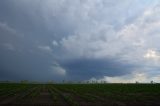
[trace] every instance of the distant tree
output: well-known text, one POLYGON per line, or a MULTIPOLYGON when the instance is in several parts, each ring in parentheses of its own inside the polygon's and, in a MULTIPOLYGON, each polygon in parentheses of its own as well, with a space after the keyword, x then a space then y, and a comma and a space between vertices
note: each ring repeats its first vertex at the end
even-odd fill
POLYGON ((152 84, 155 82, 153 80, 149 82, 152 84))

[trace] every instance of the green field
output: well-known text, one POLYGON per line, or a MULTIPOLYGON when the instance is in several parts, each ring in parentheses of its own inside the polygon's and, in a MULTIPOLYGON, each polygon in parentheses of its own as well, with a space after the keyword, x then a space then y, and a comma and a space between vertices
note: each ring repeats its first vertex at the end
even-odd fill
POLYGON ((0 105, 17 106, 24 106, 22 105, 29 106, 160 106, 160 84, 21 84, 4 83, 0 84, 0 105))

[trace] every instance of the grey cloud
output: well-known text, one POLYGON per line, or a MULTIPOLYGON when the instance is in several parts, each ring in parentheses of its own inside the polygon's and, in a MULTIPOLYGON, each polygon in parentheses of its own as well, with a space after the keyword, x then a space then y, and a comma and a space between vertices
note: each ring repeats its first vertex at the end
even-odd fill
POLYGON ((21 1, 15 0, 12 1, 8 0, 4 1, 0 1, 0 52, 0 58, 3 58, 0 61, 0 71, 2 76, 10 77, 10 79, 19 79, 23 78, 27 79, 48 80, 52 79, 55 80, 61 80, 65 78, 73 80, 79 79, 81 80, 90 78, 94 76, 95 78, 105 76, 117 76, 127 74, 136 70, 147 70, 152 67, 151 72, 155 73, 153 67, 158 67, 153 60, 146 60, 152 62, 151 66, 147 65, 151 62, 146 62, 144 56, 149 49, 157 50, 159 47, 158 41, 159 37, 159 9, 156 0, 137 0, 133 1, 127 0, 122 1, 112 0, 46 0, 25 0, 21 1), (54 60, 57 62, 58 66, 53 65, 54 60), (58 73, 64 75, 59 77, 58 73), (146 67, 146 69, 141 67, 146 67), (23 36, 16 36, 21 35, 23 36))
POLYGON ((65 62, 63 62, 61 63, 63 67, 67 70, 67 74, 70 76, 73 76, 69 79, 74 80, 78 79, 81 80, 86 80, 91 78, 92 77, 99 78, 105 76, 117 76, 129 73, 131 73, 134 69, 136 67, 130 64, 125 63, 121 63, 112 58, 113 59, 94 59, 90 58, 90 59, 81 58, 79 59, 69 60, 65 62))

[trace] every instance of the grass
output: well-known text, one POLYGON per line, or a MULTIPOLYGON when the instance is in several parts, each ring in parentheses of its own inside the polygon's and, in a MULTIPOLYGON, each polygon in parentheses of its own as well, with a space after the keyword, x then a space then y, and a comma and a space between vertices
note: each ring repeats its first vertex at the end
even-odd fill
MULTIPOLYGON (((115 105, 119 106, 120 105, 160 105, 159 98, 160 100, 160 84, 14 84, 10 83, 6 84, 2 83, 4 84, 0 84, 0 104, 3 100, 4 98, 2 97, 6 96, 5 100, 6 99, 13 97, 16 95, 23 95, 20 102, 26 99, 32 99, 30 102, 35 98, 39 96, 40 92, 43 92, 43 90, 48 91, 50 94, 53 101, 54 105, 58 105, 63 99, 65 103, 69 105, 75 106, 84 104, 87 105, 115 105)), ((17 97, 17 101, 19 100, 17 97)), ((16 99, 15 101, 12 103, 15 103, 16 99)))

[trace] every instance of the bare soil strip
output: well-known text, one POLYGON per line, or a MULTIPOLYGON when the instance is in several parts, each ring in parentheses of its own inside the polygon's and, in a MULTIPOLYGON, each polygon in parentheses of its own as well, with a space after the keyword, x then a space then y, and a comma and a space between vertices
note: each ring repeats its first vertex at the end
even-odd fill
POLYGON ((39 96, 37 97, 33 100, 33 104, 36 104, 41 105, 39 104, 44 105, 53 105, 54 102, 52 101, 50 93, 49 94, 48 90, 43 90, 45 91, 40 92, 39 96))

